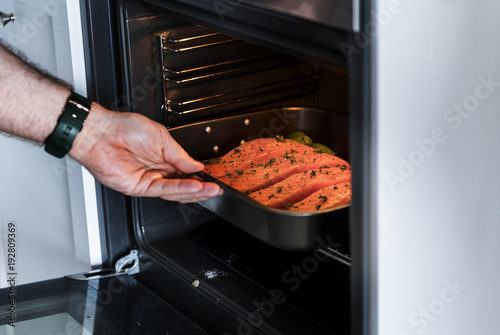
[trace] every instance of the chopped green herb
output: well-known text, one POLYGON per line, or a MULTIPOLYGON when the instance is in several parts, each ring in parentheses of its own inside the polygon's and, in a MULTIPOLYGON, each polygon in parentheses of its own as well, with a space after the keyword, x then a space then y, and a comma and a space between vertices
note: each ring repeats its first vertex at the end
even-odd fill
POLYGON ((205 164, 209 165, 214 164, 218 164, 220 162, 221 158, 219 157, 220 158, 215 158, 206 160, 205 163, 205 164))
POLYGON ((278 142, 285 142, 285 140, 282 135, 276 135, 276 137, 275 137, 278 142))
POLYGON ((346 167, 348 166, 344 165, 337 164, 336 167, 337 167, 342 171, 344 171, 348 168, 346 167))
POLYGON ((311 179, 312 178, 316 176, 316 171, 314 170, 312 170, 310 174, 311 179))
POLYGON ((281 193, 283 191, 284 187, 285 186, 278 186, 277 189, 277 193, 281 193))
POLYGON ((319 205, 316 205, 316 210, 319 210, 321 208, 321 204, 317 204, 319 205))
POLYGON ((285 151, 285 153, 283 155, 284 158, 289 159, 290 159, 292 164, 296 164, 296 160, 293 155, 293 152, 297 152, 293 150, 290 151, 292 152, 285 151))
POLYGON ((338 190, 338 187, 336 186, 334 186, 334 190, 338 190))
POLYGON ((264 164, 264 167, 271 166, 276 162, 276 159, 274 158, 272 158, 264 164))
POLYGON ((322 199, 323 199, 324 202, 326 202, 328 198, 327 196, 323 196, 321 195, 317 198, 322 199))
POLYGON ((242 175, 243 173, 243 171, 242 170, 238 170, 236 171, 235 171, 237 175, 242 175))
POLYGON ((234 151, 234 153, 241 153, 241 150, 239 148, 235 148, 234 151))
POLYGON ((259 151, 263 151, 265 150, 261 147, 259 147, 259 151))
POLYGON ((268 196, 268 199, 272 199, 270 198, 274 197, 274 194, 272 194, 268 196))
POLYGON ((269 173, 266 173, 264 177, 264 179, 268 179, 270 175, 269 173))
POLYGON ((293 204, 289 203, 284 207, 284 210, 289 210, 290 208, 291 206, 292 208, 293 204))
POLYGON ((242 192, 244 193, 242 194, 244 194, 248 195, 252 193, 250 190, 246 190, 242 192))

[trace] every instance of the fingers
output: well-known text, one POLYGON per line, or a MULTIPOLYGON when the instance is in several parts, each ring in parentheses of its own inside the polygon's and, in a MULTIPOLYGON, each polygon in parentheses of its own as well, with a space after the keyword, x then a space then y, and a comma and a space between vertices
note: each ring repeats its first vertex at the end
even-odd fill
POLYGON ((202 170, 204 166, 202 163, 195 160, 173 139, 169 133, 165 129, 164 150, 163 152, 165 161, 171 164, 180 171, 190 174, 191 173, 197 172, 202 170))
POLYGON ((203 201, 222 194, 222 189, 217 184, 208 182, 202 182, 192 179, 158 179, 153 181, 149 188, 142 196, 159 197, 165 200, 176 201, 184 203, 203 201))

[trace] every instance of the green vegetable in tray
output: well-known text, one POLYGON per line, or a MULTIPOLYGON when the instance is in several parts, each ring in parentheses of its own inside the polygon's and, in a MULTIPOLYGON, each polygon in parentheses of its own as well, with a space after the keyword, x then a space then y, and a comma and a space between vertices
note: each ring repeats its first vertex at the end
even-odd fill
POLYGON ((315 151, 322 153, 326 153, 330 154, 335 155, 336 153, 328 147, 320 143, 315 143, 311 146, 313 147, 315 151))
POLYGON ((326 153, 330 154, 335 155, 336 153, 328 147, 323 144, 319 143, 314 143, 312 139, 302 131, 298 131, 290 134, 289 134, 287 138, 298 142, 312 147, 315 151, 322 153, 326 153))
POLYGON ((313 142, 311 138, 302 132, 301 131, 297 131, 290 134, 288 136, 289 139, 293 140, 306 145, 311 146, 313 145, 313 142))

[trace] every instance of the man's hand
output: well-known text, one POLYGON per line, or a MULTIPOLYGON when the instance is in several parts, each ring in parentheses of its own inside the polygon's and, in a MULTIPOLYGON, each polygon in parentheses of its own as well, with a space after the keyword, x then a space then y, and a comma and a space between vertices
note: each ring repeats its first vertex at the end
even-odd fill
POLYGON ((195 178, 190 178, 189 174, 203 170, 203 164, 192 159, 170 135, 164 126, 138 114, 111 112, 94 103, 91 111, 84 124, 82 131, 76 138, 69 154, 88 169, 101 183, 122 193, 133 196, 161 197, 166 200, 172 200, 182 202, 193 202, 205 200, 221 194, 222 190, 214 183, 200 181, 195 178))
MULTIPOLYGON (((195 161, 172 139, 165 127, 138 114, 112 112, 94 103, 90 114, 85 121, 83 128, 74 141, 70 155, 88 169, 104 185, 131 196, 148 196, 183 202, 201 201, 223 193, 218 185, 189 178, 189 174, 202 170, 203 164, 195 161)), ((0 130, 30 140, 43 143, 56 126, 58 118, 70 94, 70 90, 51 79, 25 62, 0 44, 0 122, 0 130)))

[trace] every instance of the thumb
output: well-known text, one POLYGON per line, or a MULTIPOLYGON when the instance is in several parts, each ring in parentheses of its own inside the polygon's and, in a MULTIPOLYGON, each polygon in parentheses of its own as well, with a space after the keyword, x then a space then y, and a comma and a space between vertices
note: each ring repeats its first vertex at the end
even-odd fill
POLYGON ((174 166, 178 170, 184 173, 192 173, 200 171, 204 168, 203 164, 190 157, 188 153, 172 138, 170 134, 166 130, 166 134, 164 142, 164 151, 163 149, 164 160, 174 166))

